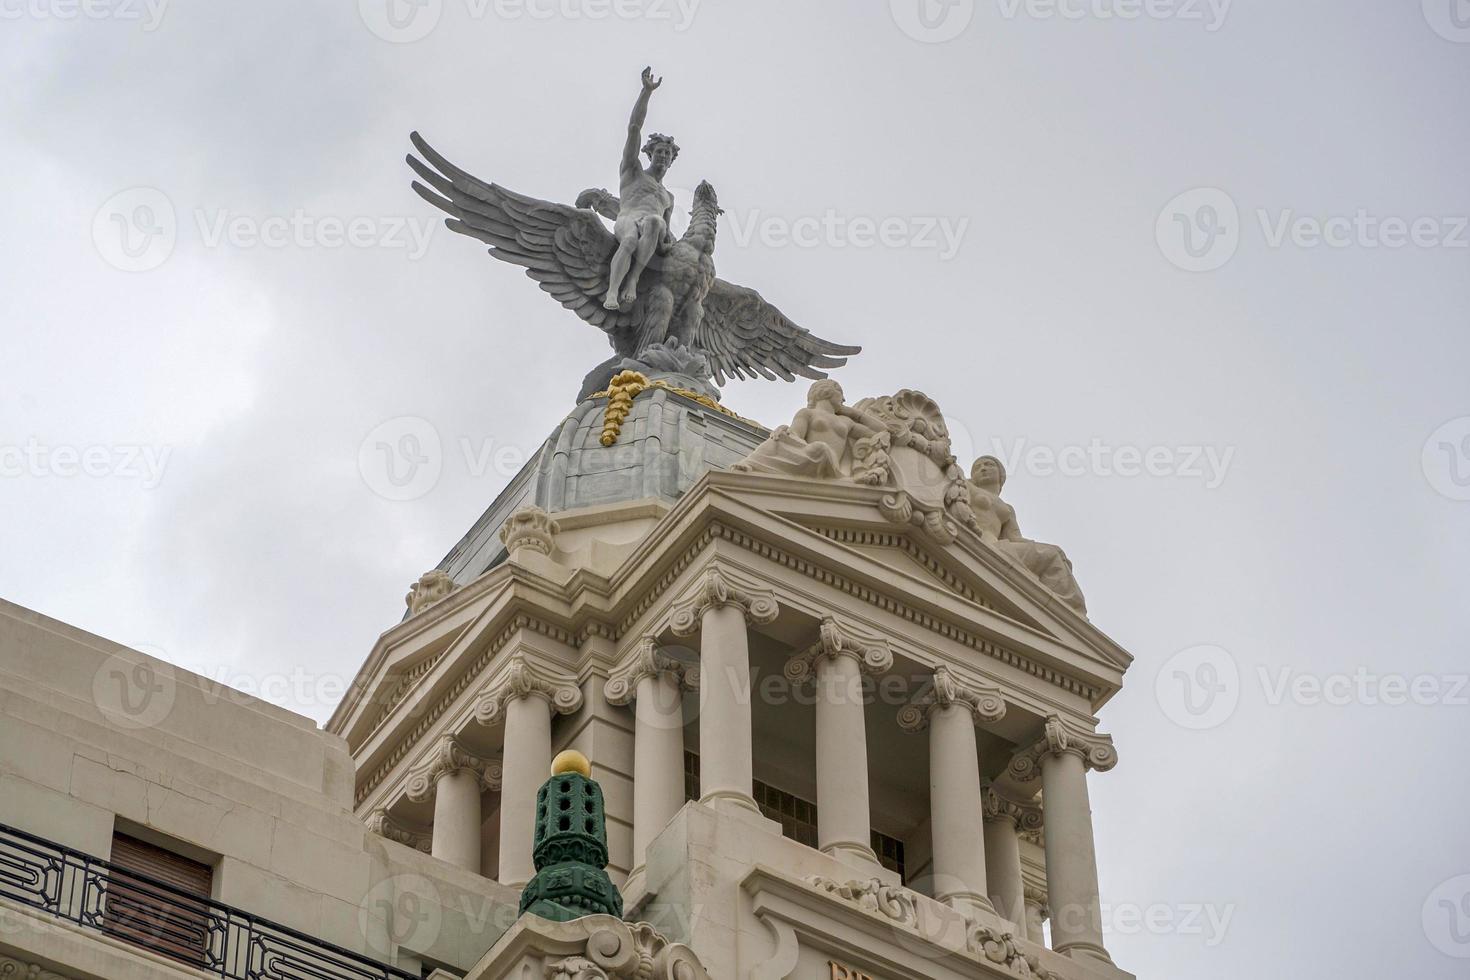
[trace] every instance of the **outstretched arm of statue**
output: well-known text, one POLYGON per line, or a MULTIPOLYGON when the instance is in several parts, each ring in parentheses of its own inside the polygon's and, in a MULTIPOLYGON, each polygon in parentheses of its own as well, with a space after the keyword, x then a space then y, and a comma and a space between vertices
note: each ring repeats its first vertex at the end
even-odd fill
POLYGON ((631 117, 621 163, 621 171, 640 168, 638 157, 642 141, 642 129, 645 122, 649 103, 652 92, 661 85, 662 79, 654 79, 650 67, 646 67, 642 74, 642 89, 635 103, 631 117))

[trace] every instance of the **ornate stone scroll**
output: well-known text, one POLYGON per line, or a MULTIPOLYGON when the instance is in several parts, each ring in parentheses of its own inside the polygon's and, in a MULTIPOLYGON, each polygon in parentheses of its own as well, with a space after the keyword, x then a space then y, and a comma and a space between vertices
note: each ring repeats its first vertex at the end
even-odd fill
POLYGON ((975 520, 974 526, 989 543, 1029 572, 1066 604, 1081 614, 1086 615, 1085 599, 1073 575, 1072 564, 1060 547, 1027 539, 1020 532, 1014 508, 999 497, 1006 478, 1004 467, 995 456, 981 456, 972 466, 970 479, 966 483, 969 508, 975 520))
POLYGON ((497 791, 500 787, 502 771, 500 761, 484 759, 467 752, 455 735, 443 735, 435 744, 423 760, 409 772, 404 795, 416 802, 423 802, 433 797, 437 780, 446 773, 466 769, 474 773, 485 788, 497 791))
POLYGON ((880 915, 896 923, 912 928, 918 925, 916 894, 902 887, 888 885, 876 878, 843 882, 819 875, 812 875, 803 879, 812 887, 856 906, 867 912, 880 915))
POLYGON ((982 801, 985 820, 1010 819, 1022 835, 1040 832, 1044 825, 1043 810, 1039 805, 1015 801, 999 793, 993 785, 988 784, 982 788, 982 801))
POLYGON ((671 942, 647 923, 623 923, 609 916, 595 916, 577 921, 585 924, 590 921, 599 923, 588 937, 584 949, 571 955, 549 961, 544 975, 549 980, 710 980, 710 976, 689 947, 681 943, 671 942))
POLYGON ((1006 712, 1006 704, 1001 689, 959 680, 947 667, 941 666, 935 669, 933 681, 928 687, 900 709, 898 719, 900 726, 910 732, 920 732, 928 726, 930 714, 934 709, 954 704, 962 705, 970 710, 976 722, 993 722, 1002 719, 1006 712))
POLYGON ((548 556, 553 549, 555 538, 559 531, 559 524, 543 510, 533 505, 521 508, 510 516, 500 530, 500 538, 512 556, 524 548, 548 556))
POLYGON ((1050 715, 1046 722, 1042 738, 1032 745, 1017 752, 1009 763, 1008 772, 1016 780, 1024 782, 1038 779, 1041 773, 1040 760, 1047 755, 1069 753, 1075 754, 1082 759, 1087 768, 1106 772, 1117 764, 1118 756, 1110 736, 1088 731, 1056 715, 1050 715))
POLYGON ((687 690, 694 690, 699 687, 699 665, 678 660, 662 652, 653 637, 644 637, 639 643, 630 659, 613 671, 604 687, 604 693, 608 701, 615 705, 627 705, 636 699, 639 679, 650 676, 656 676, 667 673, 673 676, 680 687, 687 690))
POLYGON ((537 696, 546 699, 555 713, 569 714, 579 710, 583 702, 583 694, 574 677, 556 672, 517 653, 512 657, 499 679, 486 687, 477 699, 474 711, 475 722, 485 726, 492 726, 503 722, 506 702, 517 698, 537 696))
POLYGON ((689 636, 699 631, 703 612, 710 607, 735 606, 742 610, 748 622, 758 624, 770 623, 776 618, 779 608, 773 592, 758 589, 738 582, 720 568, 710 568, 703 573, 694 587, 672 607, 670 626, 676 636, 689 636))
POLYGON ((379 807, 372 811, 365 822, 368 830, 387 839, 403 844, 425 853, 430 852, 432 833, 415 831, 399 823, 391 817, 385 808, 379 807))
POLYGON ((448 596, 458 588, 449 575, 441 570, 435 569, 426 572, 411 586, 405 598, 409 617, 415 616, 448 596))
POLYGON ((870 674, 884 674, 892 665, 894 656, 886 639, 861 636, 849 627, 845 627, 829 617, 820 625, 818 641, 807 649, 792 656, 785 665, 784 671, 786 678, 796 684, 803 684, 815 679, 817 662, 822 658, 852 657, 863 671, 870 674))

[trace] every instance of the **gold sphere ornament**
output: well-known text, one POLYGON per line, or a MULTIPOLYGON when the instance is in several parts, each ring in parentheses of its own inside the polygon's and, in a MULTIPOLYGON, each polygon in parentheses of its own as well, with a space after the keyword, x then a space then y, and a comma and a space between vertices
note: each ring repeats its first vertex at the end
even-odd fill
POLYGON ((571 773, 577 773, 587 778, 591 779, 591 767, 588 758, 580 752, 575 750, 565 750, 557 755, 553 760, 551 770, 553 776, 571 773))

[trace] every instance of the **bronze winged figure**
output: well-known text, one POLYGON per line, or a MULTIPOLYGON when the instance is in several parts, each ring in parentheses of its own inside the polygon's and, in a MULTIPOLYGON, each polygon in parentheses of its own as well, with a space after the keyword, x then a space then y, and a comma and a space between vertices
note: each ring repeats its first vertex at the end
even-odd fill
POLYGON ((605 385, 620 363, 656 345, 681 345, 704 357, 709 375, 720 385, 728 378, 821 378, 861 348, 824 341, 791 321, 754 291, 716 278, 713 253, 720 210, 714 188, 704 181, 696 189, 689 227, 677 240, 667 230, 672 198, 662 186, 662 176, 678 150, 671 139, 654 134, 645 148, 652 162, 646 171, 635 159, 648 97, 657 84, 645 69, 643 90, 634 111, 623 161, 621 199, 605 191, 584 191, 575 207, 532 198, 483 181, 452 164, 414 132, 410 139, 422 159, 410 154, 406 160, 419 177, 412 186, 418 194, 450 215, 446 227, 489 244, 492 256, 521 266, 552 298, 607 334, 615 355, 586 376, 582 397, 605 385), (611 233, 599 215, 616 222, 611 233))

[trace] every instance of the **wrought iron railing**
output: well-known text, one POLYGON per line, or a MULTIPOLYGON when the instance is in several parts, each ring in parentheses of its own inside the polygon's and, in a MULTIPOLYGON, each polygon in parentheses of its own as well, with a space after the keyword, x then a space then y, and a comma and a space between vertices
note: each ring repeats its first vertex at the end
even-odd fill
POLYGON ((237 980, 419 980, 417 975, 395 969, 317 938, 232 907, 188 893, 156 878, 130 870, 0 823, 0 897, 130 942, 212 975, 237 980))

